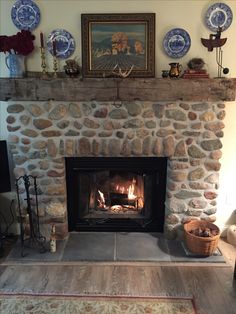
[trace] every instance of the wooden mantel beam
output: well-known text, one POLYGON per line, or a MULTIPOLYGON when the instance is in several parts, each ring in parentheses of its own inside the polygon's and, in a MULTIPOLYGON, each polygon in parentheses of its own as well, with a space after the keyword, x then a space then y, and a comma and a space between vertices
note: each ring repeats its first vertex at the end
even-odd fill
POLYGON ((130 78, 122 79, 112 78, 98 79, 60 78, 50 78, 46 79, 36 78, 0 78, 0 101, 46 101, 50 99, 58 101, 89 101, 93 100, 102 101, 114 101, 118 96, 121 100, 126 101, 138 100, 143 101, 235 101, 235 95, 236 79, 216 78, 218 79, 169 79, 156 78, 150 79, 130 78))

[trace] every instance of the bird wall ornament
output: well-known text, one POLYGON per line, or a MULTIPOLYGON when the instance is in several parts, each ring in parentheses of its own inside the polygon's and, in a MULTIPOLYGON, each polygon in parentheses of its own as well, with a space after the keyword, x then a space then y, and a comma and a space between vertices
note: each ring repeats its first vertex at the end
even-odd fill
POLYGON ((221 38, 222 28, 223 27, 218 27, 216 34, 211 34, 209 35, 209 39, 201 38, 201 41, 204 47, 205 46, 208 50, 209 52, 213 51, 214 48, 216 48, 216 62, 218 66, 218 77, 221 77, 222 70, 223 70, 223 74, 227 74, 229 73, 229 69, 227 67, 223 67, 222 65, 223 61, 223 50, 220 48, 226 43, 227 39, 228 38, 221 38))
POLYGON ((219 27, 216 34, 211 34, 209 35, 209 39, 201 38, 201 41, 204 47, 205 46, 208 50, 209 51, 213 51, 214 48, 221 47, 226 43, 227 39, 228 38, 221 38, 221 35, 222 29, 223 28, 219 27))

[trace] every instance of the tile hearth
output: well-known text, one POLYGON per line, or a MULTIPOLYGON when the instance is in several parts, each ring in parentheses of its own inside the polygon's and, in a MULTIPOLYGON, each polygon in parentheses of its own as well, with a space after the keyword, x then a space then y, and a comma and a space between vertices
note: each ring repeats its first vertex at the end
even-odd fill
POLYGON ((37 249, 28 249, 24 252, 28 253, 23 259, 20 254, 21 252, 19 241, 15 246, 7 257, 5 263, 9 264, 22 263, 53 263, 58 262, 63 263, 84 262, 82 261, 91 262, 189 262, 226 263, 220 251, 217 251, 214 255, 207 257, 198 257, 190 254, 186 250, 182 242, 175 240, 167 240, 163 234, 155 233, 131 233, 119 232, 115 233, 111 232, 72 232, 66 240, 57 241, 57 253, 51 253, 48 251, 41 255, 37 249))

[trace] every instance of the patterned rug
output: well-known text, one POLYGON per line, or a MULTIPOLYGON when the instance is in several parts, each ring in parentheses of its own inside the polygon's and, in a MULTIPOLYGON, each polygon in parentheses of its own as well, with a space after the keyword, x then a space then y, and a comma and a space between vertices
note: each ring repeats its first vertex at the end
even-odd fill
POLYGON ((0 313, 9 314, 66 314, 145 314, 196 314, 196 312, 193 300, 189 298, 154 297, 124 297, 112 296, 108 297, 98 296, 83 296, 41 295, 9 295, 0 295, 0 313))

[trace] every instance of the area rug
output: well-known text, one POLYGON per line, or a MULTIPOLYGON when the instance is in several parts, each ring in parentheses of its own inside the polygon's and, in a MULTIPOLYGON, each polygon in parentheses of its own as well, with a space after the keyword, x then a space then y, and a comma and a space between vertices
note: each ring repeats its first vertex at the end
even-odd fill
POLYGON ((193 299, 189 298, 155 297, 147 297, 101 296, 86 296, 46 295, 9 295, 0 295, 0 313, 9 314, 66 314, 160 314, 196 314, 196 312, 193 299))

